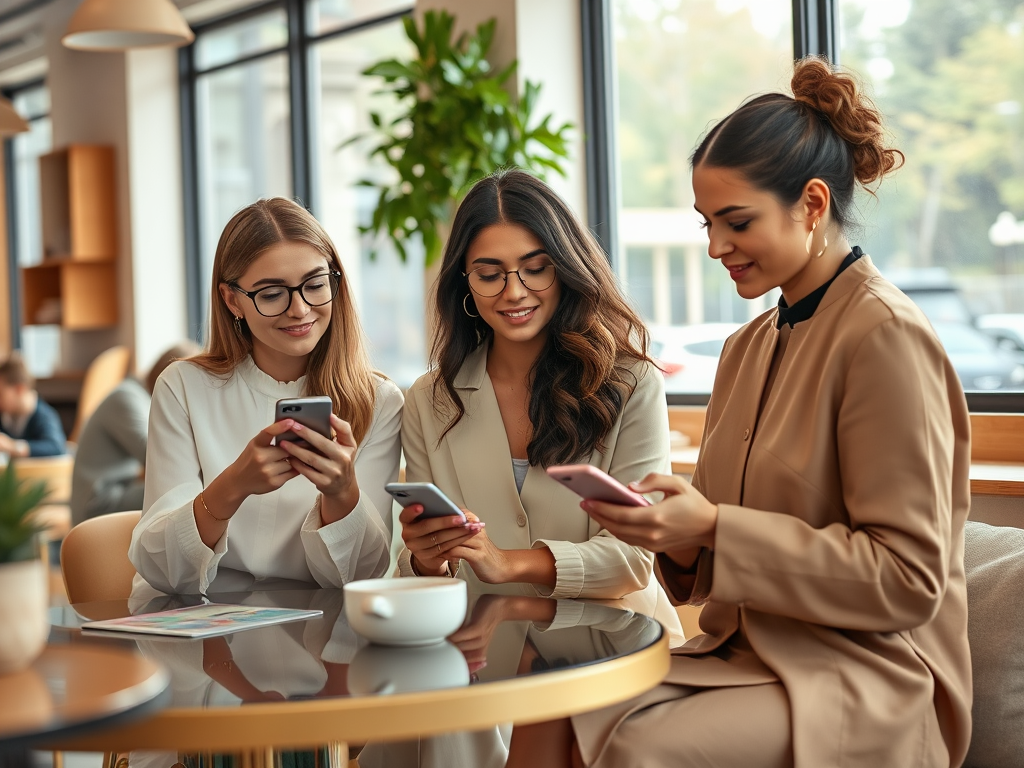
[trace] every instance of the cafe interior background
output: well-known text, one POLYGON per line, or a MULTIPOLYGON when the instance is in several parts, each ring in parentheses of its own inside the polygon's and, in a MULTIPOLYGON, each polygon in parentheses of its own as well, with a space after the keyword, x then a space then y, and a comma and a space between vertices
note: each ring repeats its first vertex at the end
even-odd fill
MULTIPOLYGON (((345 263, 376 367, 405 388, 427 366, 427 297, 433 274, 415 234, 404 242, 404 261, 388 239, 359 232, 372 218, 378 190, 358 183, 393 184, 393 169, 370 153, 371 111, 393 116, 401 108, 364 69, 384 59, 413 56, 402 18, 447 10, 461 33, 494 18, 493 71, 519 63, 506 87, 516 99, 529 81, 541 87, 532 119, 570 125, 563 176, 548 171, 547 180, 588 223, 601 241, 627 293, 650 326, 653 352, 665 369, 668 405, 705 406, 725 337, 777 300, 775 292, 752 302, 737 297, 725 271, 708 258, 689 182, 688 157, 702 132, 752 93, 787 89, 793 57, 818 51, 858 71, 883 111, 908 163, 876 195, 861 195, 856 206, 862 224, 850 237, 924 309, 945 343, 975 412, 1024 413, 1024 1, 1008 0, 651 0, 175 0, 194 42, 113 52, 74 50, 61 42, 82 0, 0 0, 0 91, 29 129, 4 136, 0 215, 0 355, 20 349, 44 397, 58 409, 70 433, 86 368, 103 351, 118 345, 129 349, 134 370, 145 373, 163 350, 183 339, 203 340, 213 253, 222 226, 237 209, 262 196, 283 195, 301 200, 326 226, 345 263), (90 146, 107 148, 114 176, 105 182, 83 173, 79 197, 112 218, 85 260, 59 256, 68 245, 66 189, 75 151, 87 165, 90 146)), ((986 496, 975 500, 999 519, 1017 519, 1021 498, 986 496)))
MULTIPOLYGON (((857 204, 862 225, 852 238, 919 304, 934 324, 963 382, 973 412, 1024 413, 1024 2, 1014 0, 581 0, 175 0, 196 38, 191 44, 106 52, 72 50, 61 42, 82 0, 0 0, 0 93, 26 122, 27 130, 4 136, 0 172, 0 357, 20 349, 44 397, 57 407, 70 431, 85 370, 104 349, 126 346, 137 372, 146 372, 161 352, 182 339, 203 340, 213 250, 222 227, 236 210, 261 196, 284 195, 305 203, 332 235, 348 272, 376 366, 404 388, 427 368, 426 300, 432 275, 416 236, 406 241, 404 260, 388 240, 359 232, 372 216, 378 192, 357 182, 390 183, 390 167, 369 157, 370 142, 352 139, 371 130, 370 113, 395 114, 399 107, 364 70, 376 61, 412 55, 402 18, 441 9, 454 15, 458 31, 497 19, 489 58, 496 72, 514 59, 519 65, 508 89, 520 97, 528 80, 542 86, 534 118, 550 115, 552 125, 571 124, 564 177, 550 172, 546 179, 593 228, 627 293, 652 329, 652 353, 664 364, 669 406, 705 406, 725 336, 775 302, 778 294, 746 302, 708 255, 689 183, 688 156, 703 131, 753 93, 787 88, 793 56, 821 52, 860 72, 886 117, 908 164, 874 196, 862 195, 857 204), (91 147, 106 147, 113 164, 112 181, 86 180, 76 193, 112 216, 107 246, 81 260, 59 256, 43 216, 69 216, 46 192, 75 160, 87 163, 91 147)), ((1021 496, 976 493, 971 517, 1020 526, 1021 496)))

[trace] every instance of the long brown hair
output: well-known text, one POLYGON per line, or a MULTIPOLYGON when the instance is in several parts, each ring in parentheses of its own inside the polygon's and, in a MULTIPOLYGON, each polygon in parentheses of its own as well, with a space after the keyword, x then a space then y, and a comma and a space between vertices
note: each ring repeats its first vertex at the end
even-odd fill
POLYGON ((251 333, 244 321, 236 332, 234 316, 220 296, 219 284, 237 281, 254 261, 272 246, 282 242, 305 243, 322 253, 331 267, 341 273, 339 289, 331 307, 331 318, 326 331, 308 358, 304 395, 330 395, 335 414, 349 422, 357 441, 361 441, 369 429, 374 409, 375 383, 361 328, 341 262, 333 242, 318 221, 300 205, 284 198, 276 197, 259 200, 237 212, 224 228, 217 246, 213 265, 208 348, 190 361, 221 377, 229 375, 252 351, 251 333))
POLYGON ((441 437, 454 427, 466 412, 453 383, 466 358, 481 344, 489 344, 494 332, 483 321, 466 314, 474 308, 464 273, 467 250, 482 229, 498 223, 515 224, 532 232, 544 246, 562 286, 561 298, 549 325, 547 342, 532 370, 529 415, 534 430, 527 450, 531 464, 545 466, 586 460, 595 449, 604 450, 603 440, 638 382, 630 369, 638 362, 647 360, 648 335, 644 324, 621 295, 606 254, 566 204, 543 182, 522 170, 502 170, 476 183, 457 210, 443 257, 436 299, 437 333, 431 355, 438 372, 434 384, 434 406, 451 416, 441 437))

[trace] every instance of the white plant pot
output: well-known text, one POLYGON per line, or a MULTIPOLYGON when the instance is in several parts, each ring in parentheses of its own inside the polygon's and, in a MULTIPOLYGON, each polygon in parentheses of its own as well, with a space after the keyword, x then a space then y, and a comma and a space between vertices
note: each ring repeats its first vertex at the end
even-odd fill
POLYGON ((42 561, 37 559, 19 562, 0 564, 0 675, 16 672, 28 666, 44 648, 49 631, 48 604, 48 583, 46 569, 42 561))

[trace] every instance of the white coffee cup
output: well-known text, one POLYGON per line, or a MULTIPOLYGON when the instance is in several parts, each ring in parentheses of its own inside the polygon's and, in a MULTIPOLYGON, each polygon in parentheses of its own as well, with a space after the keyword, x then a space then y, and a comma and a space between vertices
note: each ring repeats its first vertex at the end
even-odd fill
POLYGON ((400 693, 466 686, 470 681, 470 675, 466 659, 460 650, 448 641, 427 646, 408 648, 387 647, 371 644, 360 649, 351 660, 347 672, 347 686, 352 693, 360 695, 400 693))
POLYGON ((447 577, 407 577, 355 581, 344 586, 346 616, 352 629, 372 642, 385 645, 416 646, 441 642, 460 627, 465 619, 467 607, 467 589, 464 581, 447 577))

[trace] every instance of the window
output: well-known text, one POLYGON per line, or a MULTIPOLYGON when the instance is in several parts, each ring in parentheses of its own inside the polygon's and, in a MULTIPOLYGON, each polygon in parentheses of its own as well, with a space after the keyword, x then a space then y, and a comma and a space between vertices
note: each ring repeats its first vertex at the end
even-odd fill
POLYGON ((720 350, 725 338, 745 322, 766 309, 778 297, 768 296, 750 302, 739 298, 725 270, 707 258, 707 237, 700 227, 690 184, 689 155, 706 128, 733 110, 751 93, 777 89, 784 84, 793 59, 792 4, 789 0, 614 0, 611 5, 615 87, 619 106, 613 120, 617 146, 619 198, 616 269, 637 309, 648 323, 661 360, 669 370, 665 385, 668 393, 710 394, 719 355, 696 354, 692 348, 720 350))
POLYGON ((954 4, 883 0, 843 0, 840 4, 840 48, 843 63, 856 69, 871 84, 876 102, 886 115, 897 145, 906 153, 906 166, 879 190, 877 200, 863 195, 860 206, 868 225, 862 238, 876 265, 920 305, 933 321, 966 390, 1024 390, 1024 346, 1011 343, 999 350, 996 340, 975 330, 989 328, 991 316, 1024 318, 1024 98, 1024 3, 1019 0, 978 0, 954 4))
POLYGON ((973 409, 1023 411, 1024 345, 1015 329, 1024 328, 1024 67, 1024 3, 1019 0, 971 0, 957 4, 901 0, 600 0, 584 7, 585 50, 590 59, 586 89, 591 143, 608 148, 589 156, 589 216, 633 302, 649 325, 657 353, 669 369, 666 380, 670 403, 705 403, 712 379, 693 346, 710 349, 735 328, 776 301, 777 293, 749 303, 739 299, 723 271, 706 256, 706 237, 696 229, 687 158, 705 131, 752 93, 788 89, 792 60, 806 53, 823 53, 855 70, 866 82, 907 160, 907 166, 881 186, 877 199, 865 194, 856 203, 863 227, 851 234, 881 269, 941 324, 955 322, 940 334, 959 350, 949 350, 973 409), (968 338, 975 360, 985 354, 984 372, 971 369, 966 352, 968 338))
POLYGON ((33 324, 23 325, 19 300, 20 268, 37 264, 43 259, 39 180, 39 157, 52 149, 49 90, 43 82, 37 82, 8 90, 4 95, 11 99, 15 108, 29 123, 30 131, 13 136, 5 144, 8 185, 8 229, 10 265, 12 345, 23 351, 26 362, 35 377, 49 377, 56 368, 60 354, 60 325, 47 323, 45 317, 33 318, 33 324))
POLYGON ((369 110, 388 112, 376 82, 361 75, 363 69, 382 58, 407 54, 410 48, 400 18, 412 8, 410 0, 280 0, 197 27, 195 44, 183 51, 183 113, 187 160, 193 169, 187 174, 190 262, 190 322, 194 333, 205 329, 214 252, 222 227, 238 209, 263 196, 295 197, 312 211, 330 234, 340 254, 357 301, 374 365, 402 385, 409 385, 426 367, 422 254, 412 247, 410 262, 402 264, 392 249, 378 245, 376 258, 370 258, 371 242, 359 233, 359 225, 369 223, 375 201, 373 192, 356 185, 361 179, 386 173, 387 169, 372 163, 356 147, 340 148, 345 141, 369 128, 369 110))

